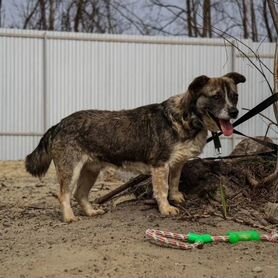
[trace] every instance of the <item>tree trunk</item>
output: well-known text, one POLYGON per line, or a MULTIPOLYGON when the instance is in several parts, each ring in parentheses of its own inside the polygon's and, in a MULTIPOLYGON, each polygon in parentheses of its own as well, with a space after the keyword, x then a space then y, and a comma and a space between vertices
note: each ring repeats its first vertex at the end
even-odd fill
POLYGON ((62 31, 72 31, 72 25, 71 10, 75 8, 74 7, 75 2, 72 2, 68 5, 65 4, 67 3, 61 2, 62 8, 61 28, 62 31))
POLYGON ((186 6, 187 16, 187 20, 188 36, 191 37, 192 37, 192 29, 191 14, 191 5, 190 0, 186 0, 186 6))
POLYGON ((33 9, 25 19, 23 25, 23 29, 29 28, 28 27, 28 26, 33 16, 37 11, 39 5, 39 1, 37 1, 33 9))
POLYGON ((271 30, 268 19, 267 4, 267 0, 264 0, 263 7, 263 16, 265 25, 267 32, 268 38, 270 42, 273 42, 273 38, 271 30))
POLYGON ((41 15, 40 26, 42 30, 47 30, 46 15, 46 5, 45 0, 39 0, 40 8, 41 15))
POLYGON ((211 27, 211 21, 210 4, 210 0, 204 0, 203 9, 203 37, 210 37, 212 36, 211 27))
POLYGON ((191 4, 192 9, 191 9, 193 14, 192 19, 192 23, 194 32, 194 36, 197 37, 200 35, 199 30, 197 26, 197 20, 196 16, 197 10, 198 7, 194 4, 197 4, 193 1, 195 0, 192 0, 191 4))
POLYGON ((111 7, 110 0, 106 0, 105 3, 106 10, 106 14, 108 26, 108 33, 114 33, 112 22, 111 9, 111 7))
POLYGON ((278 15, 277 11, 275 7, 274 1, 272 0, 268 0, 268 4, 269 8, 273 21, 276 31, 277 34, 278 32, 278 15))
POLYGON ((84 2, 83 0, 79 0, 77 4, 77 8, 76 15, 74 21, 74 32, 79 32, 79 25, 82 20, 83 6, 83 2, 84 2))
POLYGON ((249 22, 248 17, 249 19, 248 10, 248 3, 247 5, 246 0, 242 0, 242 12, 243 14, 242 19, 243 25, 244 39, 248 39, 249 37, 249 22))
POLYGON ((49 0, 49 6, 50 4, 49 11, 49 30, 54 30, 55 24, 55 13, 57 5, 56 6, 57 2, 54 0, 49 0))
POLYGON ((254 7, 254 1, 252 0, 250 2, 251 17, 252 29, 252 40, 255 42, 259 41, 258 40, 257 24, 256 19, 256 13, 254 7))

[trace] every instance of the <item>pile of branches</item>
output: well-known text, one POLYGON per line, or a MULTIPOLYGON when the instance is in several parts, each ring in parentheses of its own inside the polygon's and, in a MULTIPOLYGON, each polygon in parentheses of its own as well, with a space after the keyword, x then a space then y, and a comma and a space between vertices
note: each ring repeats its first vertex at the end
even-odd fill
MULTIPOLYGON (((255 156, 251 158, 244 158, 229 160, 208 161, 201 159, 191 160, 184 166, 180 182, 180 191, 184 193, 186 197, 186 203, 180 207, 183 213, 181 217, 188 216, 188 218, 203 217, 210 215, 216 215, 225 218, 241 219, 246 223, 251 221, 266 226, 270 224, 271 218, 268 214, 269 207, 269 203, 275 203, 277 199, 277 177, 268 182, 264 182, 274 172, 276 164, 276 158, 274 154, 262 156, 255 156)), ((133 194, 140 199, 152 199, 152 191, 150 177, 147 181, 138 184, 129 189, 125 194, 133 194)))

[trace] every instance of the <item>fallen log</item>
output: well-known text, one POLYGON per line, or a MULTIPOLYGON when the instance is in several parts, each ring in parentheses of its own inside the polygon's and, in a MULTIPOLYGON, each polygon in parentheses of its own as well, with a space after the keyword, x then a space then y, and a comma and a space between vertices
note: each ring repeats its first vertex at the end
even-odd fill
POLYGON ((116 195, 131 187, 135 185, 137 185, 146 180, 151 176, 147 175, 138 175, 122 185, 106 194, 96 199, 95 199, 94 203, 98 204, 102 204, 109 200, 116 195))

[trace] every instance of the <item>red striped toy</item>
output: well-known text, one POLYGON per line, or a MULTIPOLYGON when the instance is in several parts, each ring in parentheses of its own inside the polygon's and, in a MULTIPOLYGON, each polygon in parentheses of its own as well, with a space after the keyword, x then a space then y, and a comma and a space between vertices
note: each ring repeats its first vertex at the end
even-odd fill
POLYGON ((251 231, 229 232, 223 236, 214 236, 207 234, 194 234, 196 233, 182 234, 164 231, 152 229, 146 229, 146 237, 154 243, 163 246, 169 247, 186 250, 198 248, 202 248, 204 244, 207 244, 215 242, 228 242, 233 244, 237 243, 241 241, 266 241, 276 243, 278 243, 278 234, 275 230, 270 234, 262 234, 256 231, 251 231))

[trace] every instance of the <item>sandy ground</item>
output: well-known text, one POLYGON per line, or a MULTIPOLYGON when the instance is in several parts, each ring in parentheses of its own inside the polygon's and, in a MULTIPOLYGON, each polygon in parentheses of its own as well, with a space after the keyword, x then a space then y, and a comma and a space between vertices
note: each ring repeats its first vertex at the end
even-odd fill
MULTIPOLYGON (((187 222, 174 218, 162 218, 156 209, 146 204, 142 201, 125 203, 114 208, 104 215, 93 218, 81 216, 79 222, 68 224, 62 224, 58 202, 55 197, 58 187, 53 166, 42 181, 32 177, 25 172, 22 161, 14 162, 0 162, 0 277, 148 277, 278 277, 278 260, 277 245, 270 243, 260 243, 249 242, 232 245, 221 243, 190 251, 184 251, 160 247, 152 244, 146 240, 144 233, 147 228, 153 228, 185 233, 191 232, 215 234, 220 235, 230 230, 250 230, 250 227, 217 218, 200 219, 194 222, 187 222)), ((117 184, 110 181, 99 180, 90 196, 91 201, 98 195, 106 193, 117 184)), ((73 203, 76 214, 80 214, 78 206, 73 203)))

